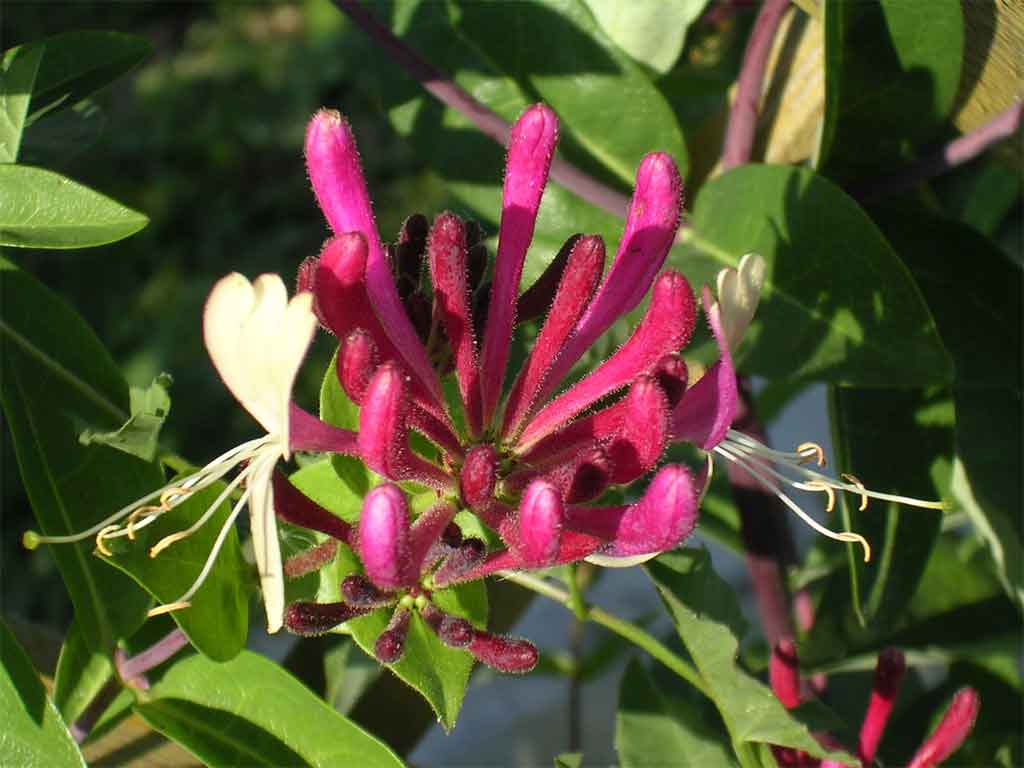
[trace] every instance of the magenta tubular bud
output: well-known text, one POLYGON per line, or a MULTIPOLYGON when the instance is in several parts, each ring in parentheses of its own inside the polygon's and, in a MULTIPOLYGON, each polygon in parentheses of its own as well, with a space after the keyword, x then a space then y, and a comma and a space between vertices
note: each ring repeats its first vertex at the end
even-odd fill
POLYGON ((697 521, 697 501, 699 488, 687 469, 677 465, 668 465, 659 470, 650 483, 642 499, 630 506, 588 508, 569 506, 567 514, 568 526, 575 531, 592 536, 607 542, 602 550, 604 554, 621 557, 657 553, 676 547, 692 533, 697 521))
POLYGON ((328 539, 320 544, 309 548, 290 557, 283 563, 283 571, 286 578, 295 579, 316 571, 323 567, 333 560, 337 551, 337 539, 328 539))
POLYGON ((438 216, 430 232, 428 251, 435 301, 447 334, 454 358, 456 375, 466 415, 466 423, 471 437, 475 439, 480 435, 481 418, 480 379, 467 276, 465 231, 461 220, 449 211, 438 216))
POLYGON ((577 233, 569 237, 543 272, 531 286, 519 296, 516 309, 516 325, 526 323, 547 313, 553 304, 556 292, 563 277, 570 254, 583 234, 577 233))
POLYGON ((669 271, 660 275, 654 286, 650 303, 642 320, 628 341, 592 373, 547 405, 528 423, 517 444, 520 450, 529 447, 567 422, 595 401, 627 384, 638 375, 650 371, 666 354, 675 353, 686 344, 693 329, 696 309, 693 293, 685 277, 676 272, 669 271))
POLYGON ((486 558, 487 551, 485 543, 479 539, 471 538, 463 541, 443 562, 433 576, 434 587, 440 589, 460 580, 463 575, 478 566, 486 558))
POLYGON ((662 153, 652 153, 645 157, 638 168, 634 192, 625 227, 615 259, 599 290, 552 368, 542 396, 549 394, 590 346, 620 317, 631 310, 641 301, 664 262, 677 230, 683 198, 682 180, 672 158, 662 153))
POLYGON ((303 636, 315 636, 324 634, 344 622, 365 614, 367 610, 342 602, 321 604, 309 602, 296 602, 287 606, 284 617, 284 624, 287 629, 295 634, 303 636))
POLYGON ((624 401, 624 413, 620 430, 609 444, 607 450, 612 465, 611 482, 617 484, 626 484, 642 476, 656 465, 664 451, 669 431, 669 412, 668 399, 663 389, 653 377, 641 376, 632 385, 624 401))
POLYGON ((688 370, 684 361, 677 355, 665 355, 655 366, 652 373, 666 395, 670 409, 674 408, 681 400, 686 390, 688 379, 688 370))
POLYGON ((980 698, 977 692, 968 686, 957 691, 939 724, 915 754, 907 768, 932 768, 942 763, 960 747, 972 730, 980 708, 980 698))
POLYGON ((303 494, 279 471, 274 471, 272 478, 272 486, 275 512, 278 518, 294 525, 323 533, 347 543, 352 543, 353 533, 351 526, 303 494))
POLYGON ((408 567, 411 573, 421 574, 431 551, 440 542, 443 535, 448 526, 452 521, 457 511, 454 505, 446 501, 440 501, 417 518, 411 530, 410 546, 408 567))
POLYGON ((873 762, 906 670, 904 654, 895 648, 888 648, 881 651, 878 657, 875 672, 874 684, 869 703, 859 735, 858 756, 865 765, 869 765, 873 762))
POLYGON ((525 639, 516 639, 475 630, 473 637, 467 648, 476 659, 499 672, 515 674, 523 674, 533 670, 538 660, 538 652, 535 646, 525 639))
POLYGON ((800 683, 797 652, 795 644, 791 638, 783 637, 778 642, 772 652, 769 667, 769 677, 772 690, 777 699, 788 709, 792 709, 800 704, 800 683))
POLYGON ((521 501, 518 514, 517 551, 524 564, 529 568, 537 568, 548 567, 556 562, 559 550, 565 512, 560 492, 555 486, 544 480, 535 480, 526 488, 521 501))
POLYGON ((685 393, 673 412, 672 440, 690 442, 706 450, 711 450, 724 438, 735 417, 738 401, 738 392, 735 372, 727 341, 721 324, 720 309, 706 285, 702 293, 702 303, 710 326, 719 348, 720 357, 690 389, 685 393))
POLYGON ((305 151, 308 171, 315 195, 333 231, 337 234, 359 232, 367 243, 366 292, 386 334, 404 362, 436 403, 443 403, 443 397, 439 382, 423 346, 402 306, 374 219, 354 137, 346 121, 337 111, 321 110, 312 118, 306 132, 305 151))
POLYGON ((340 339, 344 339, 353 329, 360 328, 370 334, 383 351, 383 357, 390 359, 395 356, 394 348, 374 313, 366 291, 365 276, 367 257, 367 242, 359 232, 349 232, 328 240, 323 246, 312 281, 317 304, 322 312, 325 326, 340 339))
POLYGON ((468 451, 461 471, 460 482, 462 501, 471 509, 478 509, 493 500, 499 462, 495 449, 489 445, 477 445, 468 451))
POLYGON ((376 346, 370 334, 362 329, 356 329, 342 340, 337 354, 336 373, 343 390, 354 403, 361 404, 370 380, 379 363, 379 358, 376 346))
POLYGON ((503 435, 514 434, 535 407, 538 392, 542 389, 546 376, 592 296, 604 266, 605 252, 603 241, 597 235, 579 238, 573 247, 546 320, 529 356, 511 390, 505 412, 503 428, 503 435))
POLYGON ((496 258, 481 359, 481 370, 487 373, 482 379, 483 424, 490 425, 501 393, 507 362, 522 269, 526 253, 532 239, 537 215, 558 136, 558 121, 553 111, 542 103, 528 108, 511 129, 502 201, 502 209, 496 258))
POLYGON ((449 491, 453 485, 453 479, 439 468, 415 454, 408 448, 408 416, 407 383, 405 375, 395 363, 387 362, 377 368, 365 392, 360 412, 360 429, 358 437, 359 455, 369 468, 393 481, 413 480, 441 491, 449 491))
POLYGON ((340 587, 342 596, 347 603, 356 607, 370 610, 392 604, 398 599, 397 595, 380 589, 362 575, 352 574, 342 580, 340 587))
POLYGON ((375 657, 382 663, 391 664, 399 660, 404 652, 406 639, 409 631, 411 616, 411 612, 408 608, 397 607, 388 625, 375 641, 374 650, 375 657))
POLYGON ((384 484, 371 490, 365 497, 360 518, 358 543, 360 556, 367 576, 378 588, 385 590, 394 590, 411 585, 416 577, 408 567, 410 550, 408 508, 404 494, 396 485, 384 484))

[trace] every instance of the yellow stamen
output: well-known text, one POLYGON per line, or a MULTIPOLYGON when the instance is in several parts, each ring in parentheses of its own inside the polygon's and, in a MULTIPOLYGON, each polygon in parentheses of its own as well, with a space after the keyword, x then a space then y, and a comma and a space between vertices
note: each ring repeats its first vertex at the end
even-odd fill
POLYGON ((840 540, 851 543, 858 543, 864 548, 864 563, 869 562, 871 557, 871 549, 867 540, 861 535, 851 532, 837 532, 834 537, 840 540))
POLYGON ((139 518, 149 514, 158 515, 168 510, 162 505, 148 505, 139 508, 132 512, 127 519, 124 528, 130 541, 134 541, 135 537, 135 532, 134 527, 139 518))
POLYGON ((152 617, 191 607, 191 602, 187 601, 179 601, 171 603, 157 606, 147 612, 147 617, 152 617))
POLYGON ((796 453, 803 454, 809 451, 811 452, 800 461, 801 465, 813 459, 818 466, 825 467, 827 463, 822 447, 818 444, 814 442, 808 441, 797 446, 796 453))
POLYGON ((834 510, 836 501, 836 495, 834 491, 831 487, 820 481, 809 481, 804 483, 796 484, 796 487, 807 490, 824 492, 828 498, 825 511, 830 513, 834 510))
POLYGON ((155 558, 158 554, 171 545, 176 542, 187 538, 192 534, 187 531, 180 531, 164 537, 155 545, 150 549, 149 554, 150 558, 155 558))
POLYGON ((860 491, 861 501, 857 511, 863 511, 868 507, 869 499, 866 488, 860 480, 851 474, 842 472, 841 477, 857 487, 860 491))
POLYGON ((119 525, 113 524, 105 527, 98 531, 95 538, 96 546, 97 550, 103 555, 107 557, 111 557, 113 553, 106 546, 103 539, 113 532, 119 530, 119 525))
POLYGON ((186 496, 190 494, 190 490, 179 486, 175 486, 167 489, 160 495, 160 506, 166 510, 169 510, 174 499, 180 496, 186 496))

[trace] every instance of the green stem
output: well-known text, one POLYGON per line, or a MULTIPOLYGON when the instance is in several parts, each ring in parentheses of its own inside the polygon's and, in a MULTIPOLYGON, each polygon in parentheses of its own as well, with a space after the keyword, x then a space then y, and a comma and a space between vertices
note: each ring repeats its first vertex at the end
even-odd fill
POLYGON ((569 592, 568 596, 569 600, 568 606, 579 621, 586 621, 588 610, 579 583, 579 576, 577 564, 573 563, 568 565, 567 569, 569 592))
MULTIPOLYGON (((706 696, 711 697, 706 684, 696 669, 673 652, 651 635, 639 627, 599 608, 584 605, 585 613, 584 618, 602 626, 646 651, 654 658, 684 679, 706 696)), ((512 571, 499 571, 500 577, 555 601, 572 610, 572 595, 535 576, 512 571)))

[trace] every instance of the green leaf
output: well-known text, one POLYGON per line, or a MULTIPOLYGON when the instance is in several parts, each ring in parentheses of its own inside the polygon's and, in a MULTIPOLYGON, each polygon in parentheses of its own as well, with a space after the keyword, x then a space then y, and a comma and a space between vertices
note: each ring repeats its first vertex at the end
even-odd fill
POLYGON ((959 0, 934 0, 924 3, 890 0, 868 3, 829 0, 825 4, 825 112, 818 166, 825 174, 841 182, 860 181, 905 159, 909 145, 931 138, 953 108, 960 82, 964 42, 964 17, 959 0))
POLYGON ((171 375, 164 373, 156 377, 148 388, 131 387, 129 392, 131 417, 116 431, 97 432, 90 429, 83 430, 78 439, 84 445, 103 444, 139 457, 146 461, 151 461, 155 458, 158 447, 159 433, 169 412, 171 403, 167 390, 172 382, 171 375))
POLYGON ((944 340, 953 357, 956 370, 953 392, 956 409, 956 446, 961 462, 955 496, 992 553, 1007 592, 1024 608, 1020 468, 1023 462, 1019 428, 1024 419, 1021 388, 1022 376, 1021 333, 1022 286, 1020 269, 1008 262, 991 241, 963 224, 912 211, 886 211, 880 221, 914 274, 934 314, 944 340))
POLYGON ((30 129, 25 132, 19 155, 20 162, 25 165, 36 165, 57 170, 71 166, 73 161, 93 147, 99 140, 107 124, 107 114, 101 107, 87 98, 68 110, 62 110, 53 117, 41 122, 33 123, 30 129))
POLYGON ((109 656, 90 649, 77 623, 73 621, 62 646, 54 678, 53 701, 65 722, 73 723, 82 715, 113 675, 114 670, 109 656))
POLYGON ((32 91, 43 54, 43 47, 30 45, 6 50, 0 60, 0 163, 14 163, 17 159, 32 91))
POLYGON ((33 43, 46 48, 33 91, 30 122, 56 110, 72 106, 133 68, 151 53, 152 45, 144 38, 117 32, 94 30, 64 32, 33 43))
MULTIPOLYGON (((217 482, 195 493, 136 534, 134 542, 123 538, 107 541, 113 555, 103 559, 128 575, 161 603, 170 603, 179 599, 192 585, 202 570, 231 509, 230 501, 223 501, 211 518, 197 531, 185 539, 174 543, 155 557, 150 556, 150 549, 164 537, 186 529, 207 511, 226 487, 225 483, 217 482)), ((250 570, 243 558, 236 529, 228 530, 221 549, 210 571, 199 590, 189 599, 190 607, 170 614, 195 648, 213 660, 222 661, 235 657, 244 646, 247 637, 250 570)))
MULTIPOLYGON (((359 406, 352 402, 340 385, 337 374, 337 350, 325 372, 320 391, 320 418, 326 423, 349 430, 359 431, 359 406)), ((361 498, 377 483, 375 474, 370 471, 362 461, 355 457, 332 454, 330 460, 337 477, 341 478, 347 491, 357 499, 356 516, 361 505, 361 498)), ((335 493, 338 489, 337 483, 331 483, 329 490, 325 488, 325 493, 335 493)), ((308 495, 312 495, 303 489, 308 495)))
POLYGON ((130 236, 148 225, 148 217, 62 175, 40 168, 7 164, 0 166, 0 185, 5 192, 0 201, 0 246, 62 249, 92 247, 107 244, 130 236))
POLYGON ((341 714, 347 715, 355 705, 364 692, 376 681, 382 670, 381 665, 374 659, 368 656, 350 639, 344 638, 324 654, 324 669, 326 685, 324 699, 341 714))
POLYGON ((134 710, 152 727, 185 747, 208 766, 245 765, 280 766, 284 765, 394 767, 403 764, 387 746, 339 714, 278 665, 255 653, 244 651, 228 663, 214 663, 199 655, 176 662, 137 704, 134 710))
POLYGON ((660 0, 585 0, 587 6, 609 38, 634 59, 663 74, 671 70, 682 51, 688 27, 700 16, 709 0, 679 0, 667 3, 660 0))
POLYGON ((627 667, 620 686, 618 711, 616 715, 615 744, 621 764, 624 768, 664 765, 701 767, 706 766, 728 766, 736 764, 725 734, 716 730, 705 719, 705 715, 689 701, 680 697, 670 697, 658 686, 653 677, 635 658, 627 667))
MULTIPOLYGON (((947 391, 941 388, 928 393, 912 390, 857 389, 838 387, 832 390, 833 438, 838 466, 855 474, 869 488, 928 501, 948 500, 952 466, 953 434, 953 408, 947 391)), ((854 594, 852 610, 857 611, 863 598, 863 621, 875 624, 879 633, 899 618, 916 591, 942 524, 943 512, 872 500, 864 511, 857 510, 859 499, 845 494, 838 500, 845 527, 866 537, 872 547, 872 561, 864 564, 860 547, 848 544, 848 559, 854 594)), ((844 605, 830 599, 828 605, 844 605)))
POLYGON ((574 753, 563 753, 556 756, 554 762, 555 768, 582 768, 583 753, 579 752, 574 753))
MULTIPOLYGON (((128 388, 106 349, 80 317, 67 304, 32 277, 0 259, 2 381, 0 393, 23 483, 42 533, 49 535, 68 535, 84 530, 163 483, 158 467, 104 446, 81 446, 76 437, 86 425, 99 429, 115 427, 127 418, 128 388)), ((149 598, 130 581, 91 555, 92 540, 78 543, 54 545, 50 550, 70 593, 78 623, 89 647, 95 650, 108 651, 117 639, 131 633, 144 618, 149 598)))
POLYGON ((736 265, 743 253, 759 252, 767 262, 765 285, 756 318, 742 347, 748 351, 740 365, 744 372, 774 378, 816 378, 862 386, 911 386, 948 382, 951 364, 931 316, 914 281, 884 237, 856 202, 829 181, 804 168, 747 164, 710 181, 700 192, 686 238, 692 248, 675 248, 669 259, 697 285, 712 281, 719 268, 736 265))
POLYGON ((842 752, 826 753, 809 732, 808 727, 782 706, 767 687, 745 673, 736 664, 740 639, 744 633, 745 623, 732 590, 713 570, 708 554, 701 550, 683 550, 662 555, 645 566, 668 610, 681 640, 691 656, 707 686, 710 697, 718 709, 731 737, 733 746, 743 762, 757 742, 800 749, 816 757, 826 757, 852 766, 858 764, 854 758, 842 752))
POLYGON ((4 714, 4 724, 0 742, 4 764, 27 768, 62 768, 66 766, 86 766, 84 759, 53 704, 48 698, 41 682, 26 653, 5 625, 0 621, 0 659, 2 663, 0 674, 0 709, 4 714))

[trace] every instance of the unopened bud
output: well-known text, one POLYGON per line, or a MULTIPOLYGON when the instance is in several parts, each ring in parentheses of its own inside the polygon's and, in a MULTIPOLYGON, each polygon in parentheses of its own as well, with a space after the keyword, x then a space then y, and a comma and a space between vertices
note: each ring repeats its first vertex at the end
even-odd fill
POLYGON ((374 655, 381 663, 390 664, 399 660, 404 653, 405 643, 409 630, 411 615, 411 611, 400 606, 395 611, 387 627, 378 637, 374 646, 374 655))
POLYGON ((392 484, 385 484, 372 489, 365 498, 360 518, 359 537, 359 551, 367 576, 378 587, 385 590, 394 590, 408 585, 411 581, 405 567, 409 552, 409 529, 408 510, 405 496, 399 488, 392 484))
POLYGON ((493 447, 489 445, 479 445, 472 448, 467 454, 461 472, 460 480, 462 499, 470 509, 478 509, 493 498, 499 461, 496 453, 493 447))
POLYGON ((525 639, 515 639, 480 631, 474 631, 473 638, 467 648, 476 659, 499 672, 518 674, 527 673, 535 667, 538 660, 538 652, 535 646, 525 639))
POLYGON ((357 574, 351 574, 341 581, 341 592, 344 599, 347 603, 361 608, 374 609, 393 603, 397 598, 394 593, 384 591, 380 589, 367 579, 357 574))
POLYGON ((365 614, 367 610, 342 602, 321 604, 310 602, 295 602, 286 607, 284 618, 284 625, 289 631, 302 636, 314 636, 323 634, 346 621, 365 614))
POLYGON ((433 583, 436 588, 442 588, 449 584, 459 580, 461 576, 474 568, 482 562, 487 553, 486 545, 482 540, 474 538, 464 539, 460 546, 446 558, 440 567, 433 575, 433 583))

